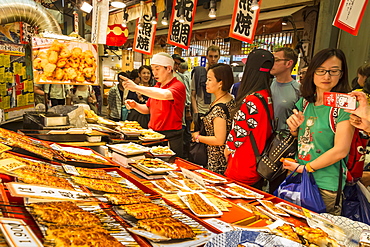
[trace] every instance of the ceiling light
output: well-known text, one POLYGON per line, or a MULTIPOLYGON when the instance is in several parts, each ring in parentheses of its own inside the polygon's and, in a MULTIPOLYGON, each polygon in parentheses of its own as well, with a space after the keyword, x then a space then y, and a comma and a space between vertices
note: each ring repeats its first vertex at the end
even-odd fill
POLYGON ((163 16, 161 22, 162 25, 167 26, 168 24, 168 20, 166 16, 163 16))
POLYGON ((211 18, 216 18, 216 12, 215 8, 211 8, 209 12, 209 15, 207 15, 211 18))
POLYGON ((156 25, 157 23, 156 16, 157 18, 157 11, 155 3, 155 1, 153 0, 151 8, 152 14, 151 23, 152 25, 156 25))
POLYGON ((258 10, 259 8, 258 0, 253 0, 253 2, 251 8, 253 10, 258 10))
POLYGON ((128 15, 127 11, 125 10, 127 9, 124 9, 123 20, 122 25, 123 27, 127 27, 128 15))
POLYGON ((138 26, 137 26, 139 30, 142 30, 143 28, 143 24, 141 20, 140 19, 138 26))
POLYGON ((122 1, 124 0, 114 0, 111 2, 111 6, 115 7, 116 8, 125 8, 126 6, 126 4, 122 1))
POLYGON ((122 23, 123 28, 124 27, 127 27, 127 21, 124 19, 122 23))
POLYGON ((93 7, 92 5, 86 2, 83 2, 83 3, 80 8, 81 10, 87 13, 90 13, 92 11, 93 7))
POLYGON ((153 25, 157 24, 156 17, 154 16, 152 16, 151 23, 153 25))
POLYGON ((183 14, 181 15, 180 16, 179 21, 180 23, 184 23, 185 22, 185 18, 183 14))

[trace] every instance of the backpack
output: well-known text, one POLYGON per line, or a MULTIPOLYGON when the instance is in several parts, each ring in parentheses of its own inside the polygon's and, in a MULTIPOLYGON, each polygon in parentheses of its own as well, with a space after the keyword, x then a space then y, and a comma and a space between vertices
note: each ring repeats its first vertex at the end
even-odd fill
MULTIPOLYGON (((351 184, 356 183, 362 176, 364 168, 365 163, 365 159, 366 149, 369 139, 367 133, 357 128, 355 128, 354 134, 351 143, 350 150, 348 155, 348 159, 346 165, 348 171, 346 181, 351 184)), ((333 132, 336 133, 336 120, 339 114, 339 108, 332 107, 330 114, 330 126, 333 132)), ((303 112, 304 112, 309 103, 307 100, 303 99, 303 112)))

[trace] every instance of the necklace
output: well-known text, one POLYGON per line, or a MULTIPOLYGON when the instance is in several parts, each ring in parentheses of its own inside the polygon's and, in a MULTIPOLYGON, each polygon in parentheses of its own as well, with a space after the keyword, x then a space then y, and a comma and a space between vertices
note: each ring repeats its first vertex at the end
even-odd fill
POLYGON ((227 92, 215 100, 213 101, 211 105, 213 106, 216 102, 228 94, 228 92, 227 92))

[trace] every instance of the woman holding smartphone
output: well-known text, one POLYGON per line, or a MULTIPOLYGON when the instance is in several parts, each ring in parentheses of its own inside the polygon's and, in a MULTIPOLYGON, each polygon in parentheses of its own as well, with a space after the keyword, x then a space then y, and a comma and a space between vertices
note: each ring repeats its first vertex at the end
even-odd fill
POLYGON ((307 72, 305 80, 300 89, 302 97, 296 104, 298 110, 293 110, 294 114, 287 119, 287 123, 290 129, 291 134, 298 137, 298 146, 297 163, 294 162, 284 163, 284 167, 292 172, 298 167, 297 172, 301 173, 305 167, 308 172, 312 172, 326 207, 326 212, 336 215, 340 215, 341 211, 341 207, 342 195, 339 195, 340 203, 336 203, 338 189, 343 189, 346 177, 346 158, 349 152, 354 130, 349 121, 349 114, 344 109, 336 108, 324 105, 324 92, 329 92, 348 93, 350 89, 348 82, 348 71, 346 59, 344 53, 338 49, 324 49, 316 54, 313 58, 307 72), (340 170, 343 174, 341 183, 339 183, 340 170), (342 188, 338 187, 342 184, 342 188))

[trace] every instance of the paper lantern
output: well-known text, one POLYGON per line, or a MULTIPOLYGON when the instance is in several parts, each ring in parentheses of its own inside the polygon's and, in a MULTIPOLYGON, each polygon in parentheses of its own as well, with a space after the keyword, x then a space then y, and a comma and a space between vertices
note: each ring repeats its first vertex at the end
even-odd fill
POLYGON ((106 45, 111 46, 121 46, 126 42, 128 38, 129 32, 127 27, 124 27, 120 24, 116 24, 112 25, 108 25, 107 34, 106 45))

